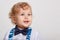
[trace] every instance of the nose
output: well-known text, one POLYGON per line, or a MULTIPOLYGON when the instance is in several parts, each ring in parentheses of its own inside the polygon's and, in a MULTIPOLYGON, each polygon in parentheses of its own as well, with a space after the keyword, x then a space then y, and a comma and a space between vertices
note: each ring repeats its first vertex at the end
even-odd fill
POLYGON ((28 15, 25 15, 25 19, 28 19, 28 15))

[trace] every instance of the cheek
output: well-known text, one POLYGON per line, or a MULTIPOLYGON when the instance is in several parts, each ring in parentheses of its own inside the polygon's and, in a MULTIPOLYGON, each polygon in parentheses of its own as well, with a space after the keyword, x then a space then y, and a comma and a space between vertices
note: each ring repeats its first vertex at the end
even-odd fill
POLYGON ((20 16, 21 17, 17 17, 17 21, 19 22, 22 22, 24 18, 20 16))
POLYGON ((30 17, 29 18, 32 22, 32 17, 30 17))
POLYGON ((33 17, 29 18, 29 21, 32 22, 32 18, 33 17))

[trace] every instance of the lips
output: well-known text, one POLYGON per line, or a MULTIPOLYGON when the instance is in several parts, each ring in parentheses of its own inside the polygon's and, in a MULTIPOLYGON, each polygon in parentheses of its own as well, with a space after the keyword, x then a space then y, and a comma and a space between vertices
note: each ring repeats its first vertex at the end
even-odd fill
POLYGON ((29 23, 29 21, 24 21, 24 23, 29 23))

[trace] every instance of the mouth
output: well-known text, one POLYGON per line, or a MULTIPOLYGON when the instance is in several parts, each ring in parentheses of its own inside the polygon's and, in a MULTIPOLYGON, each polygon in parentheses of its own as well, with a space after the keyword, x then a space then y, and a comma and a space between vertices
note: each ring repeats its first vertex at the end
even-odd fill
POLYGON ((26 22, 26 24, 30 22, 28 21, 24 21, 25 24, 26 22))

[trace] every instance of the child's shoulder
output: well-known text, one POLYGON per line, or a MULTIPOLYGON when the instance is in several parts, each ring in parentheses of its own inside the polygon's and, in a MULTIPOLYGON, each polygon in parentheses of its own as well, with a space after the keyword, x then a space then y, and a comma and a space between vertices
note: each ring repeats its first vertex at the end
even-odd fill
POLYGON ((5 32, 4 40, 8 40, 8 38, 10 31, 14 28, 9 28, 11 29, 7 30, 6 34, 5 32))
POLYGON ((39 32, 37 29, 32 28, 32 32, 36 33, 40 33, 39 32))
POLYGON ((31 38, 34 38, 34 40, 40 40, 41 38, 41 33, 36 29, 32 29, 31 38))
POLYGON ((37 35, 41 33, 36 29, 33 29, 32 27, 32 35, 37 35))

